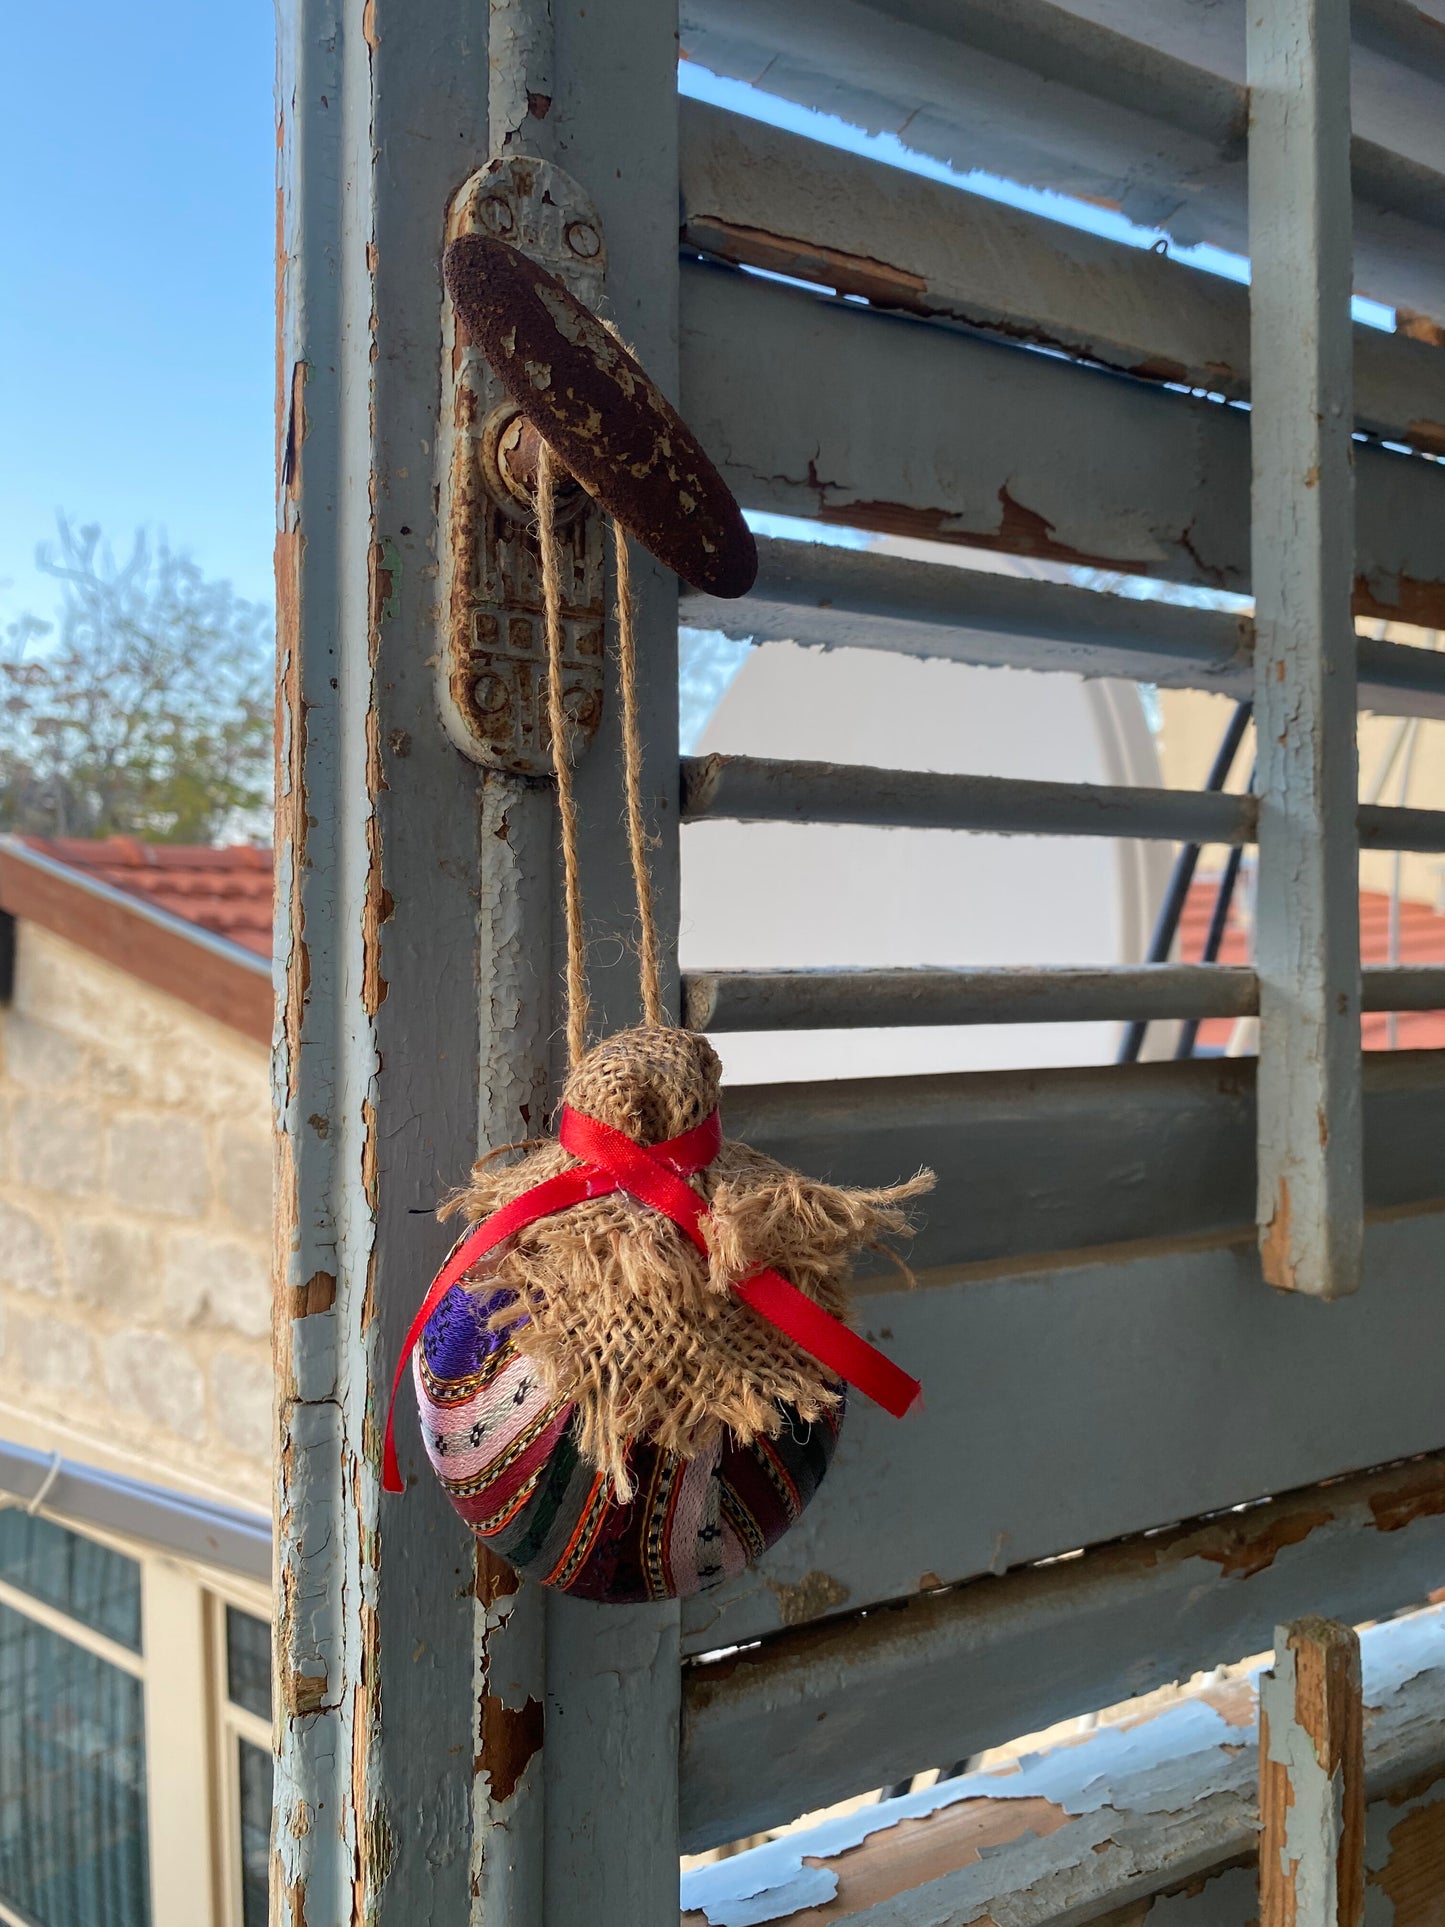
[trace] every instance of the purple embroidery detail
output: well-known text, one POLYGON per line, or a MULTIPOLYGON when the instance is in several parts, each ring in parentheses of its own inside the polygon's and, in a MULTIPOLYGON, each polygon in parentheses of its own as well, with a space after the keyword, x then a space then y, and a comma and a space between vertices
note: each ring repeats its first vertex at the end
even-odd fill
POLYGON ((428 1369, 439 1379, 459 1379, 470 1375, 501 1343, 501 1335, 488 1330, 486 1321, 495 1301, 476 1298, 459 1284, 444 1296, 427 1322, 421 1342, 428 1369))

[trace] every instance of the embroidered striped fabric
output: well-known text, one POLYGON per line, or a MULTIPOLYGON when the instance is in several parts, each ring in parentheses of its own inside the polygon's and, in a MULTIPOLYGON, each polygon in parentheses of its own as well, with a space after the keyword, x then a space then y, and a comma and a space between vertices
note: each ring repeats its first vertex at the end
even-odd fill
POLYGON ((412 1360, 423 1438, 429 1458, 455 1509, 473 1532, 517 1569, 559 1590, 597 1601, 635 1603, 689 1595, 718 1584, 755 1561, 792 1526, 815 1493, 834 1454, 842 1407, 820 1423, 806 1424, 787 1408, 779 1437, 743 1446, 728 1438, 690 1461, 640 1441, 633 1449, 634 1498, 618 1503, 604 1475, 580 1459, 574 1437, 575 1407, 552 1401, 508 1333, 488 1329, 507 1296, 476 1294, 458 1284, 439 1302, 412 1360))

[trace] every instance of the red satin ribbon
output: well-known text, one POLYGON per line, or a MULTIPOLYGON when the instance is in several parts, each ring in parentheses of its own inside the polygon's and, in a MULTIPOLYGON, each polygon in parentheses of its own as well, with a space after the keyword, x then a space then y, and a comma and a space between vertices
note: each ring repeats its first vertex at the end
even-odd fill
MULTIPOLYGON (((430 1317, 444 1297, 487 1252, 536 1221, 577 1204, 622 1190, 671 1219, 704 1254, 708 1249, 701 1227, 708 1206, 683 1179, 710 1165, 723 1140, 717 1111, 692 1131, 647 1148, 612 1127, 563 1106, 560 1119, 559 1142, 580 1162, 569 1170, 536 1185, 481 1222, 457 1243, 431 1286, 408 1331, 394 1377, 384 1434, 383 1489, 403 1491, 394 1438, 394 1409, 402 1378, 430 1317)), ((733 1290, 759 1315, 829 1369, 893 1415, 902 1418, 921 1395, 920 1383, 775 1271, 765 1268, 736 1284, 733 1290)))

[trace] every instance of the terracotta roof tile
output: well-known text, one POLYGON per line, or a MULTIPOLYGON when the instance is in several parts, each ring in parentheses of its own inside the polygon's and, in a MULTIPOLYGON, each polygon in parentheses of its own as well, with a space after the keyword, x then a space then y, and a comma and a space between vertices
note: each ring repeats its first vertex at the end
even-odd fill
MULTIPOLYGON (((1445 964, 1445 916, 1424 903, 1401 901, 1399 963, 1404 964, 1445 964)), ((1207 876, 1192 884, 1182 918, 1178 953, 1181 961, 1199 961, 1214 903, 1217 879, 1207 876)), ((1362 962, 1381 966, 1389 961, 1389 897, 1383 892, 1363 891, 1360 900, 1362 962)), ((1445 1047, 1445 1012, 1407 1012, 1396 1015, 1397 1047, 1404 1049, 1432 1049, 1445 1047)), ((1218 961, 1227 964, 1247 964, 1252 958, 1252 934, 1236 896, 1218 961)), ((1388 1019, 1384 1013, 1371 1013, 1362 1020, 1362 1040, 1366 1049, 1387 1048, 1388 1019)), ((1229 1020, 1212 1020, 1201 1025, 1198 1042, 1202 1049, 1226 1049, 1233 1027, 1229 1020)))
POLYGON ((251 846, 213 847, 145 843, 132 837, 85 839, 26 836, 18 840, 37 852, 265 957, 271 954, 273 909, 272 854, 268 848, 251 846))
MULTIPOLYGON (((266 957, 272 948, 272 856, 269 849, 252 846, 218 848, 144 843, 128 836, 92 840, 30 837, 20 839, 38 852, 266 957)), ((1420 903, 1401 903, 1399 960, 1403 963, 1445 963, 1445 916, 1420 903)), ((1178 954, 1183 961, 1199 960, 1214 901, 1216 879, 1196 879, 1184 909, 1178 954)), ((1365 963, 1385 963, 1389 949, 1389 902, 1384 892, 1361 894, 1361 944, 1365 963)), ((1401 1048, 1445 1048, 1445 1012, 1399 1013, 1396 1037, 1401 1048)), ((1219 962, 1248 963, 1252 952, 1251 933, 1236 897, 1219 962)), ((1203 1023, 1199 1040, 1202 1049, 1225 1049, 1233 1026, 1225 1019, 1203 1023)), ((1384 1048, 1387 1040, 1386 1016, 1372 1013, 1362 1023, 1365 1048, 1384 1048)))

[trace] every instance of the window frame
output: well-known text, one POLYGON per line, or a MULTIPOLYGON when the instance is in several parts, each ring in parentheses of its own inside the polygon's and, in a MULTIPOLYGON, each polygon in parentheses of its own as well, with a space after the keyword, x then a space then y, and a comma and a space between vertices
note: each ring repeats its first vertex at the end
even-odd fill
MULTIPOLYGON (((151 1927, 242 1927, 238 1739, 273 1751, 271 1724, 228 1701, 224 1611, 231 1605, 269 1624, 273 1613, 267 1588, 42 1507, 37 1516, 127 1556, 141 1569, 141 1649, 138 1654, 7 1581, 0 1581, 0 1603, 141 1682, 145 1742, 146 1802, 151 1927), (204 1913, 198 1909, 198 1895, 207 1896, 204 1913)), ((1 1898, 0 1927, 37 1927, 1 1898)))

